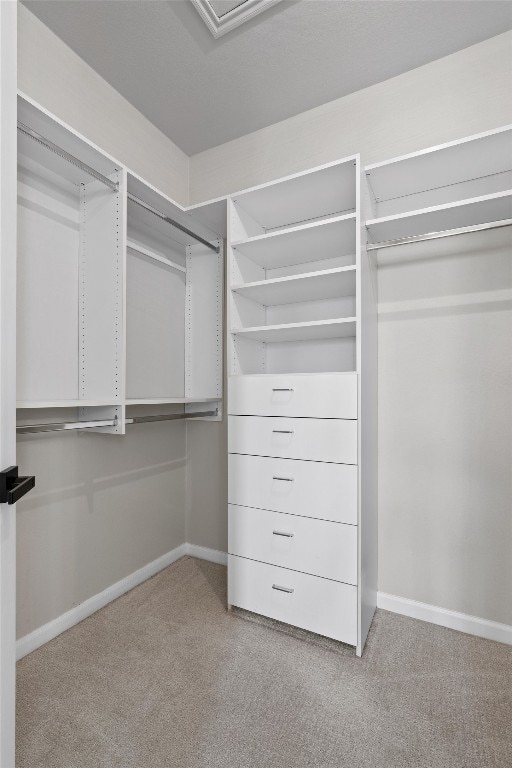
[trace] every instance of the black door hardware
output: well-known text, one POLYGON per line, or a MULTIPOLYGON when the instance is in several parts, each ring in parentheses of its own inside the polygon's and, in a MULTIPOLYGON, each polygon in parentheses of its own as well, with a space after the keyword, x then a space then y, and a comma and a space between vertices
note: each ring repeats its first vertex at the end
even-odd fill
POLYGON ((12 466, 0 472, 0 503, 6 503, 10 505, 15 503, 35 486, 35 476, 18 476, 18 466, 12 466))

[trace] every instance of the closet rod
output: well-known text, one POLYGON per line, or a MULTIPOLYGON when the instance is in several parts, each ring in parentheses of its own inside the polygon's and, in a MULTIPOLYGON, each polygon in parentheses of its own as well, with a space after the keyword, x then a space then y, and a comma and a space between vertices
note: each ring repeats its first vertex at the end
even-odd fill
POLYGON ((73 422, 65 422, 42 424, 36 424, 17 426, 15 431, 19 434, 45 432, 51 432, 71 430, 78 430, 99 427, 116 427, 118 424, 118 419, 116 415, 114 419, 73 422))
POLYGON ((58 146, 18 120, 17 126, 18 130, 30 138, 34 140, 66 161, 82 170, 92 177, 103 183, 113 191, 117 192, 119 188, 118 183, 113 181, 58 146))
POLYGON ((393 240, 383 241, 375 243, 369 243, 367 246, 367 251, 371 251, 386 248, 412 243, 460 235, 475 232, 507 227, 512 225, 512 218, 492 222, 441 231, 432 232, 420 235, 415 235, 393 240))
POLYGON ((220 246, 212 244, 207 240, 196 234, 170 217, 167 216, 131 193, 127 194, 128 199, 161 219, 204 245, 216 253, 220 253, 220 246))
POLYGON ((218 415, 218 408, 213 411, 202 411, 185 413, 139 416, 128 418, 124 421, 128 425, 133 424, 164 421, 173 420, 181 420, 190 418, 205 417, 213 417, 218 415))

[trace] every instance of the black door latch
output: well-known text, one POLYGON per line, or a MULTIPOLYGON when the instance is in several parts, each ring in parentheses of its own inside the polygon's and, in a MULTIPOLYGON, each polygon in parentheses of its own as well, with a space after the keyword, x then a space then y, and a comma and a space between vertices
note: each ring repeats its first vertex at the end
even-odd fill
POLYGON ((18 476, 18 466, 12 466, 0 472, 0 503, 6 503, 10 505, 15 503, 35 486, 35 476, 26 476, 22 477, 18 476))

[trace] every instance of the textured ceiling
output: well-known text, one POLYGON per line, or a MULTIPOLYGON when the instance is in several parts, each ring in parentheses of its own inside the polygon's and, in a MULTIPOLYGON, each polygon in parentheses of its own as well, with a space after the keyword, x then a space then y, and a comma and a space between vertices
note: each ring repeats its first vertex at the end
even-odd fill
POLYGON ((162 1, 158 0, 24 0, 24 4, 105 79, 188 154, 193 154, 427 63, 512 28, 512 3, 505 0, 322 0, 282 1, 236 30, 215 41, 189 0, 162 1))

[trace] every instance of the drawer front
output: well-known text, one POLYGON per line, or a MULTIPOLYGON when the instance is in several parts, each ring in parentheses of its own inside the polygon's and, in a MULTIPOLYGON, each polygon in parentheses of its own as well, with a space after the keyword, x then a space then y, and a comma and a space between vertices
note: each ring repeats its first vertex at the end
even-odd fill
POLYGON ((315 374, 230 377, 228 384, 228 413, 235 415, 288 416, 299 417, 357 419, 357 374, 315 374))
POLYGON ((357 587, 229 555, 228 560, 228 601, 231 605, 353 645, 357 644, 357 587))
POLYGON ((253 508, 229 505, 229 533, 228 550, 230 554, 354 585, 357 585, 357 527, 333 522, 313 519, 253 508))
POLYGON ((336 419, 286 418, 239 416, 229 416, 228 431, 229 452, 233 453, 284 458, 289 458, 349 464, 357 464, 357 421, 336 419))
POLYGON ((286 513, 295 515, 357 525, 357 493, 358 467, 353 465, 327 463, 242 455, 229 454, 229 470, 228 501, 232 504, 286 513))

